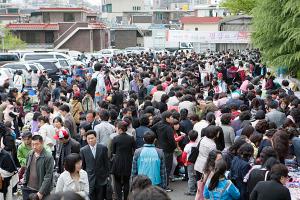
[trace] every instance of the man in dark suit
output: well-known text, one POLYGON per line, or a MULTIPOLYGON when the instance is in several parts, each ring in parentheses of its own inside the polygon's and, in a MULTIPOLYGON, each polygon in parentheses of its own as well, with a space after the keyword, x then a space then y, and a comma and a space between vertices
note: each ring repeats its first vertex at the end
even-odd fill
POLYGON ((109 166, 108 151, 107 147, 97 143, 96 132, 91 130, 86 133, 87 141, 88 145, 84 146, 80 151, 80 153, 82 160, 82 169, 88 172, 89 186, 89 192, 90 192, 89 196, 91 200, 102 200, 106 199, 106 189, 107 181, 109 174, 109 166))
POLYGON ((100 123, 99 121, 95 119, 96 115, 96 112, 92 111, 88 111, 86 115, 86 122, 90 123, 92 129, 94 129, 94 127, 100 123))

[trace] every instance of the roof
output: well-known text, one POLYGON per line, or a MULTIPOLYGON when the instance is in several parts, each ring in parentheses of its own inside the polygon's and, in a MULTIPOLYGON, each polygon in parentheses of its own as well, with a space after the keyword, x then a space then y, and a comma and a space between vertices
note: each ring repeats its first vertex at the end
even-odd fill
POLYGON ((17 23, 13 24, 7 24, 6 27, 7 28, 11 30, 59 30, 59 25, 57 24, 50 24, 42 23, 44 24, 28 23, 17 23))
POLYGON ((244 18, 245 19, 250 19, 251 21, 252 17, 253 16, 243 15, 236 15, 234 16, 230 16, 226 17, 219 22, 222 23, 226 23, 227 22, 236 20, 244 18))
POLYGON ((106 25, 102 23, 89 23, 89 27, 93 28, 94 29, 105 29, 106 27, 106 25))
POLYGON ((184 24, 216 24, 223 19, 220 17, 199 17, 189 16, 187 17, 182 17, 180 20, 181 23, 184 24))
POLYGON ((85 8, 73 7, 40 7, 38 11, 41 12, 45 11, 50 12, 63 12, 61 11, 66 12, 84 12, 93 13, 92 11, 85 8))

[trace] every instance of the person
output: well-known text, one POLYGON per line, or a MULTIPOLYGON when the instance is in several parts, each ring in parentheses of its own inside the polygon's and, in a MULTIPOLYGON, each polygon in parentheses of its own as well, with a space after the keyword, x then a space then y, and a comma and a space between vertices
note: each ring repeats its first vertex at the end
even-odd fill
POLYGON ((286 166, 282 164, 275 164, 271 169, 271 180, 269 181, 260 181, 254 188, 250 195, 250 200, 263 200, 267 199, 278 200, 285 199, 283 200, 288 200, 292 199, 290 194, 289 189, 284 186, 287 183, 288 179, 288 170, 286 166))
MULTIPOLYGON (((276 155, 275 153, 275 157, 269 157, 261 166, 260 164, 260 168, 256 168, 254 165, 252 168, 249 172, 245 177, 245 178, 247 182, 247 196, 250 195, 257 183, 261 181, 266 181, 270 180, 271 171, 271 167, 276 164, 279 164, 279 162, 276 157, 276 155)), ((266 157, 270 156, 271 155, 266 155, 266 157)), ((269 148, 266 148, 263 150, 267 149, 269 148)), ((268 153, 267 150, 266 153, 268 153)))
POLYGON ((41 199, 49 195, 52 189, 53 176, 54 160, 51 154, 47 152, 45 148, 44 149, 44 144, 43 137, 39 135, 34 135, 32 138, 32 150, 27 158, 25 175, 24 178, 24 187, 22 188, 23 200, 29 200, 29 195, 36 192, 37 198, 41 199))
POLYGON ((134 196, 143 190, 151 186, 152 184, 151 180, 146 176, 144 175, 138 175, 136 176, 135 176, 132 180, 130 192, 130 196, 129 199, 132 199, 133 195, 134 196))
POLYGON ((17 167, 14 162, 12 157, 6 150, 1 147, 0 148, 0 176, 2 180, 1 181, 0 195, 0 199, 11 200, 13 199, 13 188, 18 182, 17 171, 17 167))
POLYGON ((204 199, 203 195, 204 187, 208 179, 209 180, 210 180, 214 173, 215 168, 215 164, 218 160, 222 159, 222 155, 221 151, 217 150, 213 150, 211 151, 210 151, 207 159, 204 166, 202 178, 198 181, 197 186, 197 191, 196 195, 195 200, 200 200, 204 199))
POLYGON ((53 123, 55 131, 56 132, 60 131, 61 130, 66 130, 68 133, 69 131, 68 129, 64 127, 63 119, 62 118, 58 116, 59 117, 55 117, 53 120, 53 123))
POLYGON ((70 102, 72 108, 71 113, 77 126, 80 124, 80 117, 83 112, 82 103, 81 105, 80 98, 80 92, 75 92, 70 102))
POLYGON ((71 153, 71 154, 65 157, 64 164, 65 171, 61 174, 60 175, 57 181, 55 192, 55 193, 69 191, 73 191, 79 194, 86 199, 88 199, 89 189, 89 185, 87 172, 81 169, 82 165, 82 163, 80 155, 76 153, 71 153))
MULTIPOLYGON (((177 148, 174 136, 174 131, 171 125, 173 122, 173 117, 171 112, 167 111, 166 111, 162 113, 162 120, 158 123, 152 127, 152 131, 156 134, 157 140, 157 147, 163 149, 164 153, 166 167, 167 173, 168 179, 171 173, 173 162, 173 156, 174 150, 177 148)), ((168 188, 166 189, 170 190, 172 189, 168 188)), ((168 186, 168 181, 167 184, 168 186)))
POLYGON ((94 102, 95 106, 93 107, 96 108, 98 107, 98 103, 102 102, 103 99, 106 94, 106 89, 104 80, 104 76, 101 71, 102 67, 103 67, 101 63, 97 62, 94 66, 94 69, 95 71, 92 76, 91 86, 93 81, 94 82, 96 83, 94 89, 95 90, 94 94, 90 94, 95 97, 94 102))
POLYGON ((111 172, 114 176, 115 191, 117 198, 117 200, 127 199, 129 192, 129 186, 131 171, 133 156, 134 151, 136 146, 134 138, 126 133, 128 125, 130 125, 125 121, 121 121, 117 123, 116 127, 118 135, 117 136, 113 138, 111 146, 112 146, 112 152, 113 158, 112 156, 113 161, 112 163, 111 172), (122 195, 122 190, 123 192, 123 198, 122 195))
POLYGON ((213 131, 217 129, 211 129, 212 126, 211 126, 207 128, 207 133, 199 142, 199 154, 195 163, 194 169, 197 171, 197 180, 200 180, 203 175, 203 171, 205 162, 208 157, 210 151, 212 150, 216 150, 216 144, 214 140, 216 137, 217 132, 213 131))
POLYGON ((109 170, 109 166, 108 151, 107 147, 101 144, 97 143, 96 133, 94 130, 90 130, 86 133, 87 141, 88 145, 84 146, 80 151, 82 162, 82 169, 86 171, 88 175, 89 185, 89 196, 90 200, 104 200, 106 197, 106 187, 108 182, 109 170))
POLYGON ((49 149, 50 147, 53 152, 54 150, 55 141, 53 137, 55 136, 55 130, 53 126, 49 124, 49 118, 43 116, 39 116, 38 119, 39 125, 38 123, 39 129, 38 134, 42 136, 45 145, 49 146, 49 149))
POLYGON ((234 144, 235 134, 234 130, 230 125, 231 118, 231 114, 227 113, 221 116, 221 121, 222 125, 220 127, 222 128, 224 136, 225 148, 229 148, 230 147, 234 144))
POLYGON ((21 135, 22 139, 22 143, 18 146, 17 153, 17 157, 19 161, 21 168, 19 172, 19 178, 22 179, 26 168, 26 160, 29 154, 32 149, 31 145, 32 141, 32 133, 30 131, 26 131, 28 132, 25 132, 21 135))
POLYGON ((156 186, 150 186, 143 190, 132 198, 132 200, 158 200, 156 199, 163 200, 171 200, 171 199, 167 194, 165 191, 160 188, 156 186))
POLYGON ((164 156, 164 154, 162 150, 155 147, 154 143, 156 136, 154 135, 156 134, 151 131, 146 131, 143 137, 145 143, 142 147, 137 149, 134 154, 133 159, 131 176, 132 178, 133 179, 139 175, 144 175, 148 177, 151 181, 152 185, 161 187, 162 188, 166 188, 167 182, 167 177, 164 156))
POLYGON ((18 92, 21 92, 23 88, 23 84, 24 80, 23 82, 22 72, 21 70, 17 70, 13 78, 13 81, 14 87, 18 89, 18 92))
POLYGON ((96 125, 98 125, 100 123, 97 119, 96 121, 96 112, 91 110, 89 110, 88 112, 87 110, 86 118, 86 122, 90 123, 92 129, 94 129, 96 125))
POLYGON ((70 112, 70 107, 67 105, 64 104, 59 107, 59 111, 63 117, 64 118, 64 122, 65 126, 69 131, 71 137, 75 139, 78 138, 76 124, 74 119, 70 112))
POLYGON ((266 115, 266 120, 269 122, 274 122, 278 128, 282 126, 284 121, 285 121, 286 117, 285 113, 283 113, 277 110, 278 106, 278 102, 274 101, 272 101, 268 104, 269 110, 269 111, 266 115))
POLYGON ((57 149, 55 159, 56 157, 56 165, 57 171, 58 173, 62 173, 64 169, 64 158, 72 153, 79 153, 80 151, 80 146, 79 142, 78 142, 72 138, 70 136, 66 130, 59 130, 53 138, 56 140, 58 140, 57 149))
POLYGON ((135 130, 136 132, 136 144, 137 148, 139 148, 143 146, 144 144, 144 139, 143 141, 144 135, 145 133, 151 130, 152 129, 148 128, 149 123, 149 119, 147 115, 144 114, 140 116, 139 120, 140 126, 135 130))
POLYGON ((240 147, 238 151, 238 155, 234 157, 231 164, 230 173, 230 177, 233 182, 239 190, 240 192, 240 200, 244 200, 248 199, 247 196, 247 186, 245 182, 244 183, 244 178, 251 168, 251 166, 249 162, 250 158, 253 156, 254 150, 251 144, 247 143, 245 143, 240 147))
POLYGON ((198 132, 194 130, 190 130, 192 131, 189 131, 188 136, 190 142, 185 146, 182 155, 182 160, 184 164, 187 168, 188 176, 188 192, 185 193, 185 195, 193 196, 195 195, 197 190, 196 185, 196 173, 194 169, 194 164, 188 161, 188 159, 191 153, 192 149, 193 148, 197 148, 197 145, 196 140, 198 137, 198 132))
POLYGON ((65 199, 72 200, 85 200, 84 198, 77 193, 71 191, 67 191, 65 192, 61 192, 52 194, 48 196, 45 200, 61 200, 65 199))
POLYGON ((204 187, 204 190, 203 195, 205 199, 209 199, 212 200, 216 199, 223 200, 228 200, 239 199, 240 195, 239 191, 231 181, 226 179, 225 177, 225 173, 227 169, 226 167, 226 163, 223 159, 216 161, 214 172, 214 173, 210 180, 208 180, 204 187))
POLYGON ((101 122, 97 125, 94 128, 94 129, 97 134, 97 142, 104 145, 108 147, 108 146, 110 142, 110 135, 114 133, 115 131, 115 129, 113 125, 112 125, 108 122, 109 118, 109 113, 106 109, 102 109, 100 112, 100 116, 101 122))

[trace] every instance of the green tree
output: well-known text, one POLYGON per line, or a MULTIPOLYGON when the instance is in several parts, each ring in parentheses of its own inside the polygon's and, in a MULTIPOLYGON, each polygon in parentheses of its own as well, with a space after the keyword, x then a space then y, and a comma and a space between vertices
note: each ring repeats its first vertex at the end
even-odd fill
POLYGON ((261 51, 263 60, 269 65, 277 67, 282 66, 287 66, 291 75, 297 75, 300 79, 300 8, 300 0, 261 0, 253 10, 253 30, 255 31, 252 35, 252 41, 256 47, 258 47, 261 51))
POLYGON ((236 14, 242 13, 243 14, 250 14, 253 9, 259 0, 224 0, 221 4, 221 6, 227 8, 231 13, 236 14))
POLYGON ((26 43, 20 39, 16 36, 13 35, 9 30, 5 29, 2 30, 2 31, 4 34, 4 40, 2 40, 1 39, 1 45, 0 47, 2 48, 4 47, 4 50, 22 49, 26 48, 26 43), (2 43, 4 41, 4 45, 2 43))

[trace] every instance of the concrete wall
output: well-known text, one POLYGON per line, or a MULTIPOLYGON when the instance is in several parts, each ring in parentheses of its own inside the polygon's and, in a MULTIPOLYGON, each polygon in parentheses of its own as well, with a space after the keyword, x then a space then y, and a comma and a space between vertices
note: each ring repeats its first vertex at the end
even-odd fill
MULTIPOLYGON (((50 11, 50 21, 51 23, 64 22, 64 13, 58 13, 60 12, 51 13, 50 11)), ((81 13, 77 12, 76 12, 74 13, 73 13, 75 20, 75 22, 79 22, 83 21, 83 17, 81 13)))
POLYGON ((101 41, 102 43, 101 38, 101 30, 93 30, 93 51, 99 51, 101 48, 101 41))
POLYGON ((137 31, 135 30, 116 30, 115 33, 115 48, 122 49, 123 49, 127 47, 133 47, 137 46, 137 31))
POLYGON ((59 48, 61 49, 67 49, 81 51, 89 52, 90 50, 90 30, 80 30, 64 44, 59 48))
POLYGON ((218 31, 218 24, 184 24, 183 26, 183 30, 191 30, 195 31, 195 28, 198 28, 198 31, 218 31))

